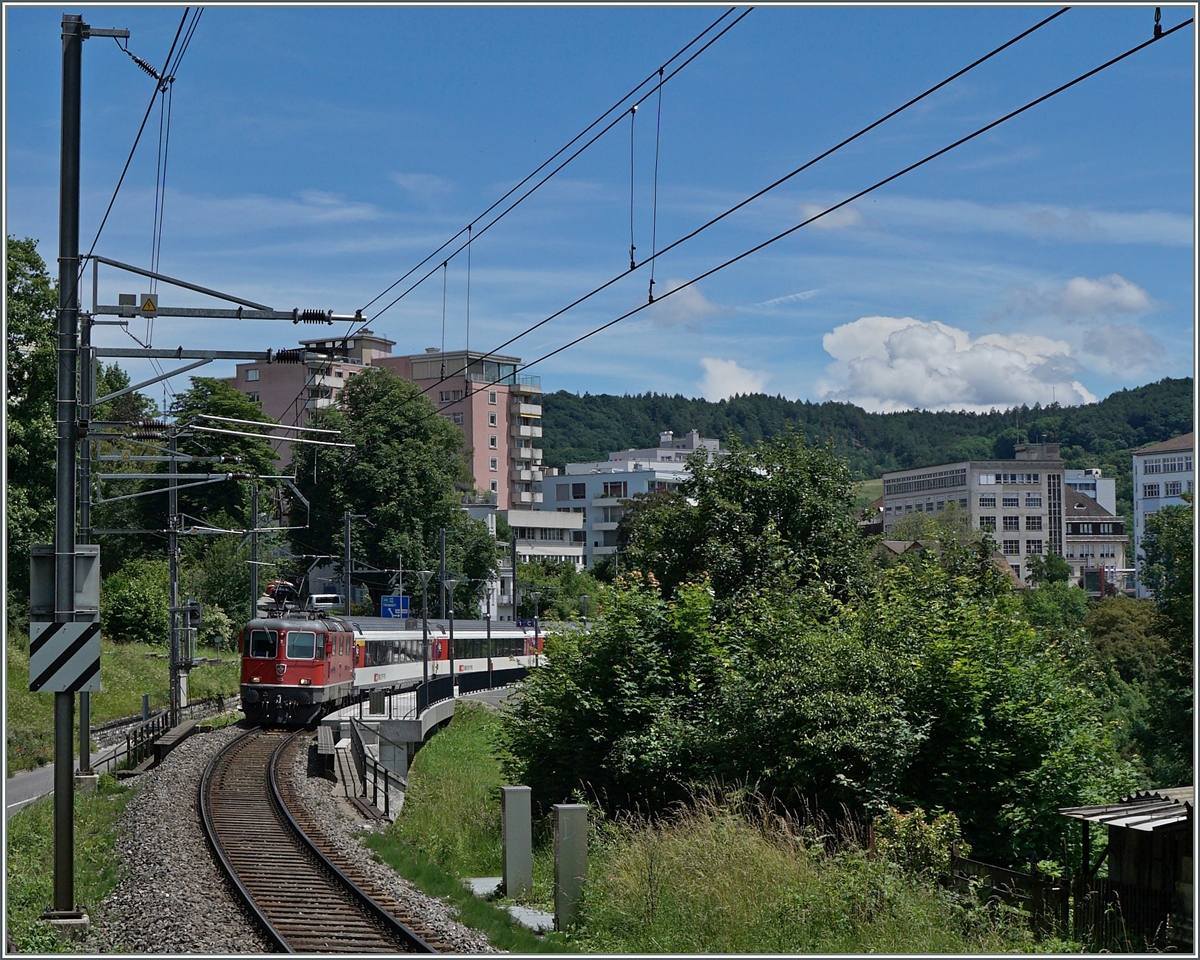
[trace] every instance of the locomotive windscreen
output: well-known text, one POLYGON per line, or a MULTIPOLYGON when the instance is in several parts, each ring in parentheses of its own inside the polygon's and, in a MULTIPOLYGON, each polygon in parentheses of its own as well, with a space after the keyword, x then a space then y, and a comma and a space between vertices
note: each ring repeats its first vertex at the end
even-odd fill
POLYGON ((314 658, 316 649, 316 634, 311 631, 289 631, 287 635, 287 659, 309 659, 314 658))
POLYGON ((274 659, 277 653, 277 632, 256 629, 251 631, 250 644, 250 656, 255 658, 274 659))

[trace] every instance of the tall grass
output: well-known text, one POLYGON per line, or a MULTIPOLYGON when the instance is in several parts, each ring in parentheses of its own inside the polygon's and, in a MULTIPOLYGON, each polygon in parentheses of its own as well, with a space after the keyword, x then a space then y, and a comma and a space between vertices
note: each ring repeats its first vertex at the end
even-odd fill
POLYGON ((660 821, 629 820, 599 829, 591 850, 582 935, 588 949, 609 953, 996 953, 1039 949, 1023 926, 981 911, 957 909, 939 890, 916 881, 885 861, 871 858, 851 836, 830 850, 827 830, 787 818, 769 818, 746 806, 702 799, 686 811, 660 821))
MULTIPOLYGON (((53 696, 48 693, 29 691, 29 655, 27 647, 10 636, 6 646, 7 668, 6 699, 7 775, 53 761, 53 696)), ((117 645, 101 640, 101 680, 104 690, 91 694, 91 716, 93 725, 140 713, 143 694, 162 695, 169 689, 168 660, 149 657, 149 653, 163 653, 161 648, 140 644, 117 645)), ((189 676, 189 698, 200 699, 215 695, 236 696, 239 688, 239 670, 237 660, 231 657, 227 663, 197 665, 189 676)))
MULTIPOLYGON (((8 820, 6 838, 6 929, 22 953, 77 952, 77 946, 37 919, 53 904, 53 833, 54 805, 52 795, 30 804, 8 820)), ((116 824, 132 793, 131 789, 121 785, 112 777, 102 776, 96 795, 75 795, 75 894, 78 902, 89 907, 97 906, 120 880, 119 863, 113 849, 116 838, 116 824)))

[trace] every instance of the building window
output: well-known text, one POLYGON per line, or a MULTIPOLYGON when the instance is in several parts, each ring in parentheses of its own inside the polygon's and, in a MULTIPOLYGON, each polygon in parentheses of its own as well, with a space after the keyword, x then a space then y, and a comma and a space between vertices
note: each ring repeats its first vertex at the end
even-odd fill
POLYGON ((247 392, 248 399, 253 402, 260 402, 260 395, 257 391, 247 392))
POLYGON ((1019 540, 1002 540, 1002 550, 1005 555, 1020 555, 1020 544, 1019 540))
POLYGON ((1181 481, 1169 481, 1164 484, 1164 492, 1165 496, 1180 496, 1182 491, 1182 485, 1181 481))
POLYGON ((627 497, 627 481, 605 481, 603 484, 603 495, 606 497, 614 497, 623 498, 627 497))
POLYGON ((451 418, 453 423, 457 425, 462 425, 464 422, 464 414, 460 412, 453 413, 451 418))
POLYGON ((979 498, 979 508, 996 508, 996 498, 994 494, 990 494, 988 495, 981 495, 979 498))
POLYGON ((497 413, 492 412, 488 414, 489 420, 489 427, 496 427, 498 424, 498 417, 497 413))
POLYGON ((623 515, 624 511, 622 507, 603 507, 603 522, 610 523, 619 521, 623 515))
POLYGON ((1035 515, 1025 517, 1025 529, 1028 531, 1041 531, 1043 528, 1043 517, 1040 515, 1035 515))
POLYGON ((253 368, 245 370, 245 379, 250 382, 258 381, 260 378, 260 370, 253 368))
POLYGON ((560 483, 555 485, 555 501, 562 502, 570 500, 570 483, 560 483))
POLYGON ((1101 534, 1110 534, 1110 536, 1113 532, 1113 523, 1100 523, 1099 530, 1101 534))
POLYGON ((586 542, 586 531, 582 530, 572 530, 572 543, 585 544, 586 542))
POLYGON ((498 471, 498 458, 493 457, 489 459, 489 469, 492 471, 498 471))
POLYGON ((494 405, 497 403, 497 392, 493 390, 494 391, 489 391, 488 398, 489 404, 494 405))
POLYGON ((994 532, 996 529, 996 516, 981 516, 979 519, 979 529, 982 531, 989 531, 994 532))
POLYGON ((1026 554, 1042 554, 1043 550, 1043 541, 1040 539, 1032 540, 1025 540, 1026 549, 1025 550, 1026 554))
POLYGON ((1042 508, 1042 498, 1040 494, 1026 494, 1025 501, 1025 508, 1042 508))
POLYGON ((571 483, 571 498, 574 500, 586 499, 586 483, 571 483))
POLYGON ((498 492, 498 481, 494 479, 490 481, 490 488, 491 492, 496 493, 498 492))
POLYGON ((1002 507, 1020 507, 1020 500, 1019 495, 1004 495, 1002 499, 1002 507))
POLYGON ((1158 474, 1162 472, 1162 459, 1154 459, 1143 461, 1143 475, 1158 474))
POLYGON ((498 441, 496 435, 489 435, 489 449, 498 449, 498 441))
POLYGON ((1156 483, 1151 483, 1147 484, 1143 484, 1142 498, 1158 498, 1160 495, 1160 484, 1156 483))
POLYGON ((1162 460, 1162 473, 1169 473, 1190 472, 1192 469, 1192 455, 1167 457, 1162 460))
POLYGON ((1115 545, 1110 543, 1108 543, 1099 545, 1099 557, 1110 559, 1115 558, 1115 545))
POLYGON ((1020 531, 1020 516, 1003 516, 1003 531, 1020 531))

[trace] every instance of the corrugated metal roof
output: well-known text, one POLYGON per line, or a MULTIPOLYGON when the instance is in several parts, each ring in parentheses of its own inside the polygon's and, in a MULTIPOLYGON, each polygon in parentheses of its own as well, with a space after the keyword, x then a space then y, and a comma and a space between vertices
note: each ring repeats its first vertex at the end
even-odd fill
POLYGON ((1186 821, 1191 817, 1194 800, 1194 786, 1150 791, 1140 791, 1113 804, 1106 804, 1059 808, 1059 813, 1069 818, 1094 822, 1116 827, 1152 832, 1186 821))

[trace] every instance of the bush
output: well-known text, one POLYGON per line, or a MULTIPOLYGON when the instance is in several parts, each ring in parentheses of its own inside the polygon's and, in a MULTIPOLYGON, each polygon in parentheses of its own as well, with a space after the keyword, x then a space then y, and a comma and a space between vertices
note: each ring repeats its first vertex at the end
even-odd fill
POLYGON ((105 579, 101 590, 101 619, 103 636, 117 643, 141 642, 157 645, 166 645, 169 638, 169 616, 170 596, 168 563, 161 560, 138 560, 126 563, 122 568, 105 579))
POLYGON ((963 841, 959 822, 954 813, 935 810, 931 816, 919 807, 906 814, 890 806, 888 811, 873 820, 874 843, 877 853, 898 865, 908 873, 931 880, 940 880, 948 877, 955 851, 964 856, 970 852, 970 847, 963 841))

